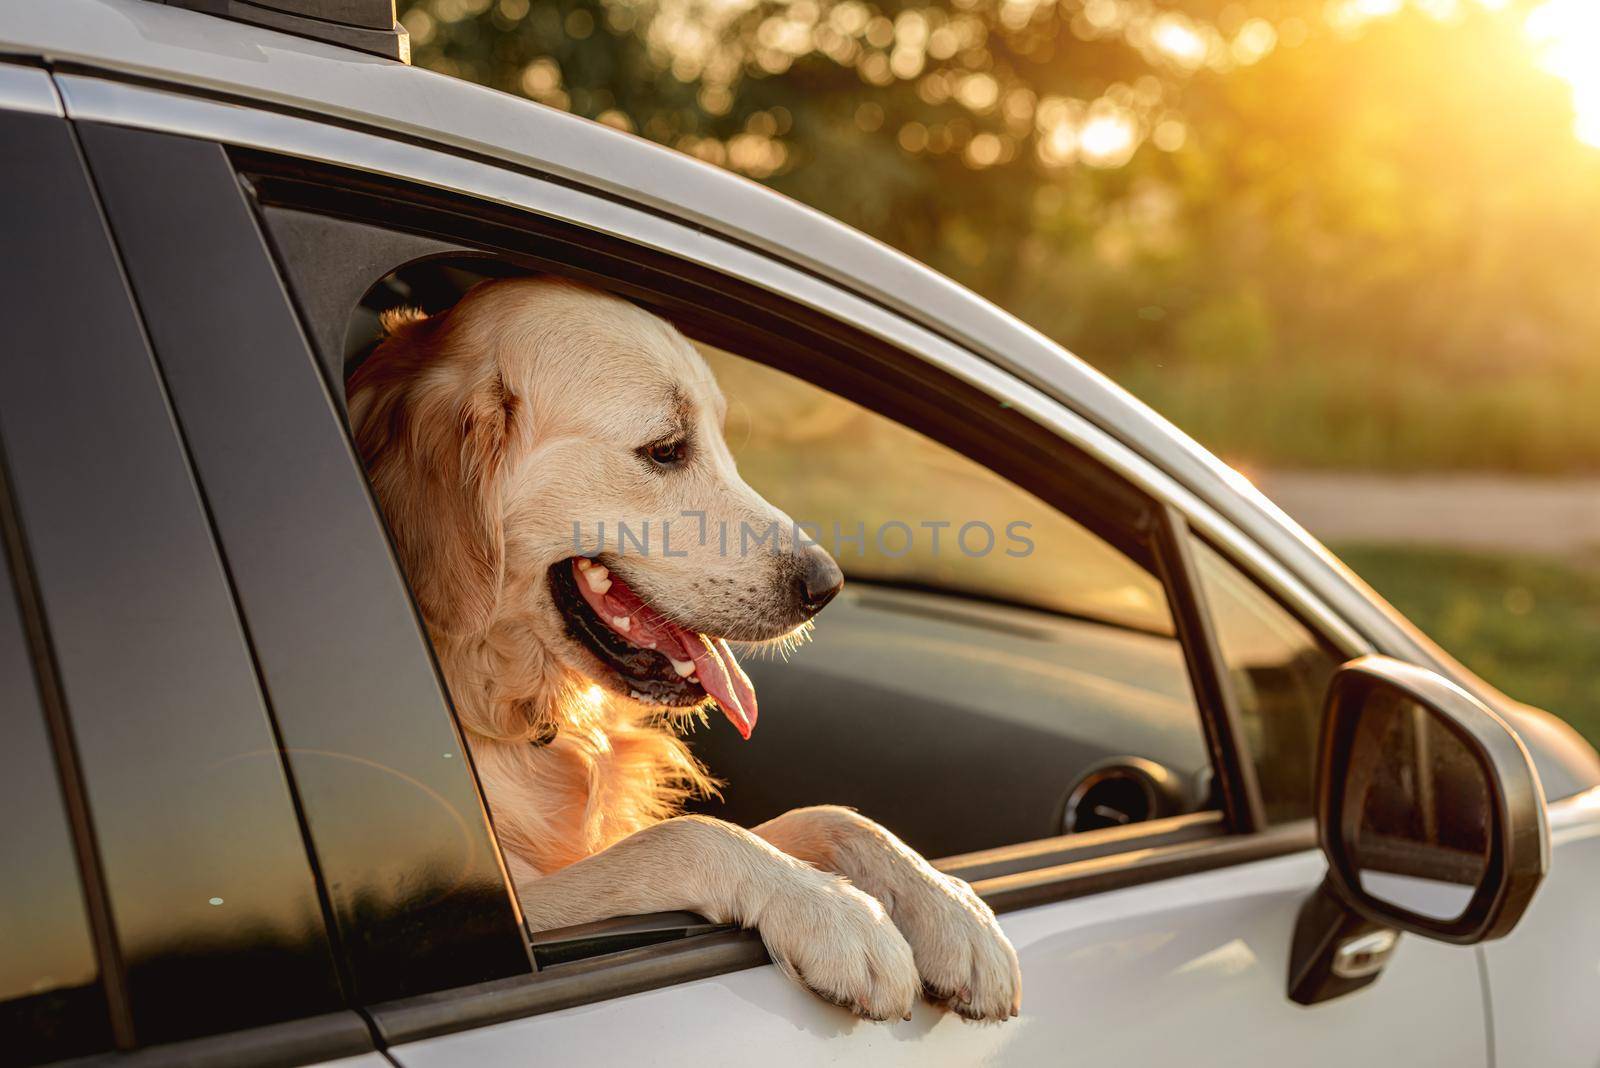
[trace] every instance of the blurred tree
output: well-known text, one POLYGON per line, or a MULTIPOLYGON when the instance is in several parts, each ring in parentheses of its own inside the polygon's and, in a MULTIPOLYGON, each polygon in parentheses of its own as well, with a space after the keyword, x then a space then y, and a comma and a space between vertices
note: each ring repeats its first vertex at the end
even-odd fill
MULTIPOLYGON (((1043 220, 1056 240, 1083 242, 1105 227, 1111 206, 1137 197, 1147 172, 1171 168, 1137 158, 1142 144, 1174 152, 1188 137, 1181 109, 1186 85, 1201 71, 1226 72, 1257 62, 1272 51, 1280 32, 1257 12, 1270 11, 1300 37, 1313 13, 1322 0, 1166 0, 943 0, 933 3, 839 0, 401 0, 402 18, 412 32, 416 63, 510 91, 636 132, 767 182, 1005 299, 1030 249, 1025 239, 1043 220)), ((1146 195, 1141 212, 1161 211, 1146 195)))
POLYGON ((417 62, 636 132, 769 184, 892 244, 967 284, 1079 351, 1226 454, 1290 462, 1600 469, 1600 188, 1600 151, 1574 139, 1571 89, 1537 67, 1523 25, 1540 0, 669 0, 400 0, 417 62), (1428 402, 1447 391, 1461 401, 1446 411, 1428 402))

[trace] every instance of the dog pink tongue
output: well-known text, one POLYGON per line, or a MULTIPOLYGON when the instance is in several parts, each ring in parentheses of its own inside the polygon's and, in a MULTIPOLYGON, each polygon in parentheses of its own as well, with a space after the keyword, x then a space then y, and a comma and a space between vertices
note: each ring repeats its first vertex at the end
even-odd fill
POLYGON ((729 720, 747 741, 757 721, 757 704, 753 687, 725 639, 712 638, 674 627, 677 638, 696 666, 696 674, 707 693, 715 699, 729 720))
POLYGON ((686 662, 692 662, 695 677, 745 739, 749 738, 757 719, 757 704, 753 685, 738 663, 726 640, 700 634, 671 622, 647 605, 635 592, 603 566, 581 558, 575 562, 580 593, 606 624, 629 643, 667 655, 681 675, 691 673, 686 662))

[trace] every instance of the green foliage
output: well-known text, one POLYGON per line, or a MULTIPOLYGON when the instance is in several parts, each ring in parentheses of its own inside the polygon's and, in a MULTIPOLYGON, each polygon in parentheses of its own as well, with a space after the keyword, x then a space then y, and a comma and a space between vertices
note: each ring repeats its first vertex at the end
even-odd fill
POLYGON ((1515 556, 1488 555, 1444 550, 1349 545, 1334 548, 1340 558, 1449 652, 1510 696, 1561 716, 1600 747, 1600 599, 1600 567, 1515 556))
POLYGON ((1265 459, 1283 467, 1410 472, 1464 468, 1553 474, 1600 467, 1600 367, 1536 374, 1476 377, 1394 359, 1332 354, 1313 348, 1322 358, 1285 360, 1255 371, 1247 364, 1200 364, 1156 356, 1118 368, 1120 382, 1227 461, 1254 470, 1265 459))
POLYGON ((1262 368, 1276 352, 1275 333, 1270 310, 1257 290, 1225 291, 1211 296, 1184 315, 1176 330, 1175 349, 1181 365, 1199 368, 1210 366, 1228 368, 1232 372, 1262 368))
POLYGON ((1569 87, 1538 68, 1522 24, 1534 0, 1494 4, 1420 0, 1391 16, 1352 21, 1342 0, 400 0, 417 62, 623 127, 759 179, 927 262, 1038 326, 1230 457, 1252 463, 1551 470, 1600 470, 1595 361, 1600 339, 1600 150, 1575 140, 1569 87))

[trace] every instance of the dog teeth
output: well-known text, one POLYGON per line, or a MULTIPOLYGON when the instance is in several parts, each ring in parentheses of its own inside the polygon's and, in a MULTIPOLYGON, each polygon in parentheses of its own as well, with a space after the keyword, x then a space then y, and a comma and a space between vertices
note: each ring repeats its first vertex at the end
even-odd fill
POLYGON ((681 677, 686 678, 695 672, 695 665, 693 661, 680 661, 668 657, 676 673, 681 677))
POLYGON ((697 674, 692 674, 687 677, 687 679, 690 683, 698 685, 700 681, 697 674))
POLYGON ((631 629, 631 618, 627 616, 614 616, 611 621, 614 627, 618 630, 625 633, 631 629))
POLYGON ((583 576, 591 591, 597 594, 605 594, 611 586, 608 569, 602 565, 595 565, 582 571, 583 576))

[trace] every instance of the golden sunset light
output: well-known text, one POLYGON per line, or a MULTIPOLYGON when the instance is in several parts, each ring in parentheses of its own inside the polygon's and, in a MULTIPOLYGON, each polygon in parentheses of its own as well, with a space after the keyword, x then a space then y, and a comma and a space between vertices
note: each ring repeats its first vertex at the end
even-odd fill
POLYGON ((1600 149, 1600 4, 1592 0, 1549 0, 1528 14, 1525 24, 1526 33, 1537 49, 1541 67, 1570 84, 1576 114, 1575 134, 1581 140, 1600 149))

